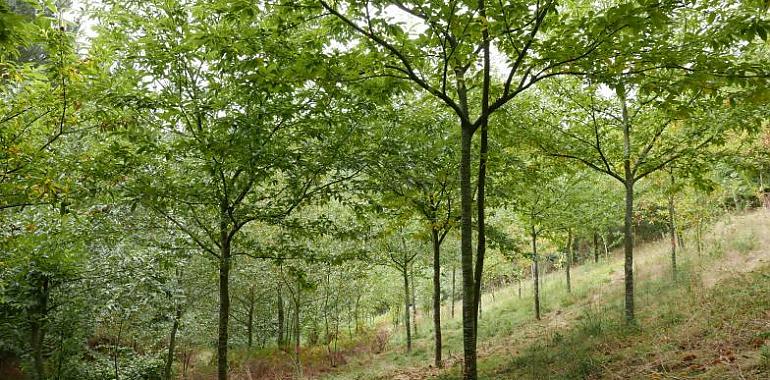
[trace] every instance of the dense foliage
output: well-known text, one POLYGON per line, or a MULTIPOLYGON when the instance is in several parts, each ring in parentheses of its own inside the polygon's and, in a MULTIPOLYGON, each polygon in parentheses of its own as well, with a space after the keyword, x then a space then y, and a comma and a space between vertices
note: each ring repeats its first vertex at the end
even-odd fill
POLYGON ((390 334, 403 334, 408 353, 417 334, 433 336, 435 368, 444 365, 442 326, 461 307, 464 379, 475 379, 482 295, 510 285, 533 281, 533 315, 541 317, 540 275, 563 270, 569 291, 575 264, 603 260, 612 249, 624 247, 624 324, 635 326, 634 242, 670 236, 672 279, 677 280, 677 251, 685 243, 701 249, 705 228, 723 213, 770 204, 770 130, 767 125, 769 12, 765 1, 698 0, 688 1, 276 1, 272 2, 171 0, 67 2, 2 0, 0 8, 0 378, 63 379, 170 379, 197 373, 227 379, 237 365, 257 353, 290 357, 292 374, 302 377, 304 353, 319 349, 332 367, 344 364, 344 348, 370 341, 376 353, 386 348, 390 334), (432 320, 431 332, 417 330, 421 318, 432 320))

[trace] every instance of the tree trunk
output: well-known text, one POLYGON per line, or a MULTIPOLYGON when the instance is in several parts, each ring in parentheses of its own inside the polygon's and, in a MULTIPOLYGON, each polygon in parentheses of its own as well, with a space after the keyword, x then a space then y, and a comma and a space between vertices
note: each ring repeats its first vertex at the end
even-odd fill
POLYGON ((474 322, 475 318, 476 305, 474 289, 474 273, 472 243, 472 226, 471 217, 472 209, 471 172, 470 166, 471 156, 471 146, 473 131, 471 125, 462 125, 461 138, 460 184, 461 192, 461 258, 462 284, 463 295, 462 300, 462 308, 463 316, 462 327, 464 356, 463 379, 468 380, 473 380, 477 379, 476 358, 476 334, 474 322))
POLYGON ((346 306, 348 310, 347 317, 347 326, 349 335, 349 339, 352 341, 354 334, 353 336, 354 316, 353 311, 353 307, 350 302, 346 302, 346 306))
POLYGON ((282 296, 282 288, 280 282, 277 289, 277 309, 278 315, 277 338, 277 344, 279 348, 284 347, 284 326, 285 322, 284 313, 284 304, 282 296))
POLYGON ((518 298, 521 299, 522 295, 521 279, 519 279, 517 280, 518 284, 518 298))
MULTIPOLYGON (((676 258, 677 244, 676 234, 675 217, 675 203, 673 189, 669 195, 668 204, 668 224, 670 236, 671 252, 672 277, 675 282, 677 278, 677 262, 676 258)), ((673 186, 674 178, 672 173, 671 180, 673 186)))
POLYGON ((114 380, 119 380, 120 378, 119 373, 120 375, 120 367, 119 358, 120 360, 119 354, 120 344, 124 323, 123 319, 121 319, 119 324, 118 333, 115 340, 113 348, 113 366, 115 378, 114 380))
POLYGON ((477 339, 478 323, 478 319, 481 313, 481 300, 482 296, 481 289, 483 277, 483 266, 486 246, 485 239, 485 189, 486 165, 488 150, 488 135, 486 122, 481 125, 479 157, 479 164, 477 180, 477 247, 475 268, 474 275, 474 298, 476 302, 475 306, 474 321, 474 339, 477 339))
MULTIPOLYGON (((483 62, 482 67, 483 82, 480 90, 481 94, 480 114, 478 120, 481 131, 479 150, 479 163, 477 181, 477 248, 474 274, 470 276, 473 293, 468 300, 473 303, 469 306, 468 317, 472 318, 470 341, 465 348, 472 346, 472 353, 466 352, 464 376, 464 380, 477 380, 476 362, 477 358, 476 348, 478 332, 478 320, 480 311, 481 289, 486 246, 485 227, 485 192, 486 170, 488 151, 488 123, 491 81, 490 71, 491 67, 489 27, 484 21, 481 26, 483 62)), ((477 4, 480 20, 487 20, 485 0, 478 0, 477 4)), ((462 108, 468 112, 467 102, 462 108)), ((467 211, 471 212, 469 202, 467 211)), ((468 131, 472 135, 473 129, 468 131)), ((466 92, 462 97, 467 97, 466 92)), ((470 255, 470 243, 468 249, 470 255)), ((470 212, 468 219, 470 223, 470 212)))
POLYGON ((572 289, 571 286, 571 275, 570 270, 572 259, 572 230, 568 228, 568 240, 566 250, 566 262, 565 264, 566 280, 567 290, 570 294, 572 289))
POLYGON ((625 283, 625 317, 628 324, 634 323, 634 290, 633 267, 633 230, 632 226, 633 204, 633 185, 629 185, 626 191, 626 204, 624 226, 624 249, 625 261, 624 265, 625 283))
POLYGON ((164 380, 172 380, 172 369, 174 358, 176 343, 176 336, 178 331, 179 325, 179 321, 182 315, 182 309, 180 305, 176 305, 176 309, 171 331, 170 333, 168 349, 164 373, 164 380))
POLYGON ((229 274, 231 263, 231 255, 230 240, 227 236, 227 231, 222 228, 221 253, 219 264, 219 298, 220 303, 219 314, 218 340, 217 351, 217 372, 219 380, 227 380, 228 376, 228 364, 227 360, 228 346, 228 331, 230 302, 229 293, 229 274))
POLYGON ((45 321, 48 310, 49 288, 49 281, 47 277, 44 277, 40 286, 35 306, 32 310, 30 321, 30 337, 33 360, 33 375, 35 380, 41 380, 45 379, 45 363, 43 354, 46 330, 45 321))
POLYGON ((404 313, 404 323, 406 335, 407 345, 407 353, 411 352, 411 331, 410 312, 409 308, 410 304, 410 294, 409 279, 408 270, 405 265, 402 274, 403 274, 404 288, 404 304, 405 308, 404 313))
POLYGON ((453 267, 452 272, 452 277, 451 298, 451 309, 450 314, 451 318, 454 318, 455 312, 455 284, 456 272, 456 268, 453 267))
POLYGON ((254 291, 253 287, 249 287, 249 301, 247 319, 247 347, 251 350, 253 343, 253 322, 254 316, 255 300, 254 291))
POLYGON ((411 291, 412 309, 412 313, 413 333, 416 338, 418 334, 417 323, 417 312, 416 291, 414 273, 414 268, 410 271, 411 279, 411 291))
POLYGON ((594 241, 593 239, 594 245, 593 243, 594 253, 594 259, 595 263, 599 263, 599 236, 597 232, 594 232, 593 237, 594 241))
POLYGON ((623 122, 624 149, 623 155, 625 198, 624 233, 624 249, 625 261, 624 265, 625 285, 625 318, 627 324, 633 324, 635 320, 634 313, 634 289, 633 266, 633 217, 634 179, 631 164, 631 160, 630 121, 626 104, 626 95, 625 90, 622 86, 617 88, 617 92, 621 101, 621 107, 623 122))
POLYGON ((355 317, 355 331, 357 335, 360 332, 359 313, 359 304, 361 296, 360 292, 356 297, 355 305, 354 309, 355 317))
POLYGON ((537 320, 541 320, 540 307, 540 297, 539 290, 540 292, 539 281, 539 273, 537 247, 537 232, 534 225, 531 228, 532 247, 533 257, 533 269, 534 299, 535 315, 537 320))
POLYGON ((432 228, 433 254, 433 310, 434 324, 435 346, 435 355, 434 362, 437 368, 443 368, 442 359, 442 347, 441 324, 441 301, 440 272, 440 242, 438 230, 432 228))
POLYGON ((698 217, 696 228, 696 247, 698 256, 701 257, 702 253, 702 220, 698 217))
POLYGON ((299 278, 298 276, 297 281, 297 286, 295 307, 294 314, 294 329, 295 345, 294 349, 295 357, 295 362, 297 367, 297 371, 301 377, 302 369, 300 359, 301 338, 300 317, 301 295, 301 290, 302 290, 299 278))

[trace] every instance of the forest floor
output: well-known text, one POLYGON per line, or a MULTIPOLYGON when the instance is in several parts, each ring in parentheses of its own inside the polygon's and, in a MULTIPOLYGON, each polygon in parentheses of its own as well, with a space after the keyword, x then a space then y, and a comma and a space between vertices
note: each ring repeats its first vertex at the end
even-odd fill
MULTIPOLYGON (((622 323, 623 260, 619 252, 597 264, 589 263, 572 269, 573 291, 567 294, 563 271, 544 276, 543 304, 545 313, 541 322, 533 318, 531 289, 527 285, 519 299, 515 285, 484 296, 479 332, 479 379, 770 379, 770 214, 762 210, 728 218, 716 224, 706 236, 699 255, 692 242, 678 254, 678 281, 672 281, 669 243, 664 240, 640 245, 635 251, 636 299, 638 326, 629 328, 622 323)), ((446 315, 443 323, 445 370, 432 367, 433 340, 430 316, 424 316, 420 322, 412 353, 406 354, 400 332, 395 333, 384 353, 351 356, 345 365, 320 377, 324 379, 348 380, 357 379, 460 379, 462 349, 460 317, 451 319, 446 315)))
MULTIPOLYGON (((478 341, 479 379, 770 379, 770 212, 760 210, 727 218, 713 226, 705 237, 699 254, 692 242, 678 252, 678 281, 672 281, 670 243, 665 240, 642 244, 635 249, 636 302, 638 325, 630 328, 623 323, 623 259, 619 251, 596 263, 586 263, 572 269, 572 293, 567 293, 563 271, 543 275, 542 299, 543 317, 539 322, 533 318, 531 286, 524 284, 521 298, 515 285, 483 295, 478 341)), ((442 316, 445 366, 442 370, 433 366, 433 336, 431 315, 420 315, 411 353, 406 354, 402 331, 384 322, 366 337, 344 343, 334 359, 339 365, 332 368, 328 349, 324 346, 307 349, 303 355, 303 378, 336 380, 375 379, 389 380, 460 379, 462 351, 460 305, 454 318, 450 318, 448 306, 442 316), (390 337, 383 352, 371 347, 385 336, 390 337)), ((288 353, 272 351, 240 362, 233 374, 237 379, 297 379, 288 353)))

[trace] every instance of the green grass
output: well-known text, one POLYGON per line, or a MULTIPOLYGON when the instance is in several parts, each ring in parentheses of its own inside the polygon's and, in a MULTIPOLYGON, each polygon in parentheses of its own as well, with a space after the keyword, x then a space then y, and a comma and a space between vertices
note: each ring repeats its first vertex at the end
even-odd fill
MULTIPOLYGON (((483 296, 479 335, 479 378, 490 379, 677 378, 725 379, 730 378, 770 378, 770 270, 761 258, 770 259, 765 250, 770 244, 770 224, 766 215, 755 213, 715 226, 700 256, 691 248, 680 251, 677 281, 672 282, 668 246, 664 241, 637 248, 635 264, 637 325, 630 327, 623 322, 622 259, 616 256, 597 264, 589 263, 573 269, 573 293, 566 293, 563 272, 546 274, 542 291, 543 321, 534 321, 530 283, 524 285, 519 299, 516 285, 497 291, 493 300, 490 294, 483 296)), ((386 353, 350 363, 339 371, 326 375, 330 379, 393 379, 394 375, 409 371, 444 380, 461 378, 462 337, 459 315, 451 320, 446 312, 443 318, 444 354, 448 367, 441 372, 429 367, 433 356, 433 340, 430 315, 421 318, 411 354, 404 353, 403 333, 396 330, 386 353)))

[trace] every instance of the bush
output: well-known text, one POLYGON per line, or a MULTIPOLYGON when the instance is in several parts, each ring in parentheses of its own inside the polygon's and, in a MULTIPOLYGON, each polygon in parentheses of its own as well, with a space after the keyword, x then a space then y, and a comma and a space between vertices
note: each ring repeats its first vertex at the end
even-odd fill
MULTIPOLYGON (((131 355, 127 357, 120 358, 119 374, 121 380, 159 380, 163 379, 164 363, 162 356, 156 355, 131 355)), ((87 361, 81 361, 79 366, 72 371, 67 378, 82 380, 106 380, 115 378, 114 368, 114 364, 111 358, 107 355, 99 354, 93 360, 87 361)))

